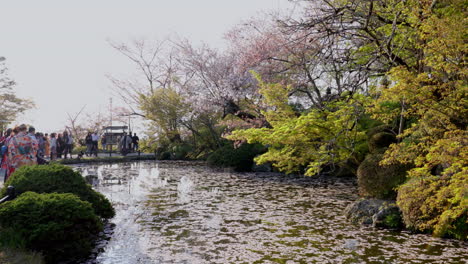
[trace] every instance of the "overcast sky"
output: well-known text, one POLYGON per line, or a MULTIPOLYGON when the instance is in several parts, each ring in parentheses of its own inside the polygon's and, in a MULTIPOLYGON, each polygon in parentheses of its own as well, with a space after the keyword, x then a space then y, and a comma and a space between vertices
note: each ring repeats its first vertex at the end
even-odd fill
POLYGON ((49 132, 64 128, 68 113, 77 113, 85 104, 87 112, 108 110, 109 100, 112 96, 111 85, 104 75, 111 74, 117 77, 119 73, 133 72, 133 65, 108 45, 107 39, 124 42, 136 38, 161 39, 171 34, 186 38, 195 43, 205 42, 214 47, 222 48, 224 44, 223 33, 242 21, 261 14, 290 8, 293 5, 286 0, 121 0, 82 0, 78 1, 56 0, 0 0, 0 56, 5 56, 10 77, 19 84, 15 88, 19 96, 33 99, 36 104, 36 108, 26 113, 17 123, 30 123, 35 125, 38 131, 49 132))

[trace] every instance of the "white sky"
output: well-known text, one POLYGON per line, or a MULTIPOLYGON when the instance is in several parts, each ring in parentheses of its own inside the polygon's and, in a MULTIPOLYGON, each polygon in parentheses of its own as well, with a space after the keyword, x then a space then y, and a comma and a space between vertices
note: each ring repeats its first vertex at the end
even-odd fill
MULTIPOLYGON (((10 77, 19 84, 15 88, 19 96, 33 99, 36 104, 36 108, 27 112, 17 123, 30 123, 36 126, 37 131, 50 132, 63 129, 67 118, 67 112, 76 113, 86 104, 86 112, 98 111, 108 109, 109 99, 112 95, 111 85, 104 75, 111 74, 118 77, 120 73, 129 73, 134 71, 133 65, 109 46, 106 39, 125 42, 135 38, 161 39, 169 35, 176 35, 190 40, 196 43, 205 42, 214 47, 224 47, 223 34, 235 25, 249 18, 265 12, 284 10, 293 6, 286 0, 93 0, 82 0, 78 1, 66 0, 0 0, 0 56, 5 56, 10 77)), ((116 103, 117 98, 113 96, 116 103)))

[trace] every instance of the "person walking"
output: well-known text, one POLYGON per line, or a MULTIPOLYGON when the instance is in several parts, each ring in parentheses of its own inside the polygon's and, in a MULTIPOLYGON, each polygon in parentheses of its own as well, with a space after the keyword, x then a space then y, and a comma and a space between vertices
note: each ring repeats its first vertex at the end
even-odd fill
POLYGON ((65 146, 65 142, 63 137, 62 134, 59 133, 57 137, 57 156, 58 158, 62 158, 62 156, 65 146))
POLYGON ((92 137, 92 150, 96 158, 98 155, 98 148, 99 136, 97 132, 95 132, 91 135, 92 137))
POLYGON ((67 158, 68 153, 69 154, 71 159, 72 157, 72 152, 74 140, 70 132, 70 135, 67 130, 63 132, 64 149, 63 151, 64 159, 68 159, 67 158))
POLYGON ((103 134, 101 138, 101 143, 103 151, 106 151, 107 149, 107 140, 105 134, 103 134))
POLYGON ((50 141, 48 133, 45 133, 44 137, 43 140, 44 138, 45 150, 45 157, 50 159, 50 141))
POLYGON ((85 154, 88 156, 91 156, 92 152, 93 142, 91 132, 88 132, 86 138, 85 136, 86 152, 85 154))
POLYGON ((52 133, 50 139, 50 160, 55 160, 57 157, 57 142, 56 133, 52 133))
POLYGON ((130 150, 131 145, 132 141, 132 138, 130 136, 129 137, 125 131, 123 135, 121 138, 120 143, 121 149, 121 153, 123 156, 127 155, 130 150))
POLYGON ((134 135, 132 138, 132 143, 133 151, 138 151, 139 149, 139 138, 135 132, 134 135))
POLYGON ((42 135, 43 134, 38 132, 38 133, 35 134, 35 137, 38 143, 38 154, 37 152, 38 157, 44 158, 45 154, 45 143, 42 135))
POLYGON ((17 135, 13 136, 9 142, 8 147, 8 152, 9 164, 11 168, 11 172, 10 174, 20 167, 27 165, 34 165, 38 163, 36 157, 38 150, 38 144, 36 140, 25 132, 28 130, 25 124, 19 126, 17 130, 19 131, 17 135))

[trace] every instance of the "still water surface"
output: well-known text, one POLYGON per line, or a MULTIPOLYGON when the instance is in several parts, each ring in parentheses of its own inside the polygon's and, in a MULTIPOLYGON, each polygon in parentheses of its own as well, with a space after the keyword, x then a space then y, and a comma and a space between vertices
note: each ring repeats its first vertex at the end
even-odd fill
POLYGON ((113 236, 97 259, 97 263, 105 264, 168 263, 373 263, 468 263, 468 243, 454 240, 439 239, 428 236, 362 227, 349 224, 343 216, 343 209, 357 198, 356 182, 352 179, 288 177, 272 173, 238 173, 214 171, 198 163, 175 162, 169 163, 142 162, 107 165, 80 165, 75 168, 91 179, 95 187, 112 201, 116 209, 116 217, 111 221, 116 224, 113 236))

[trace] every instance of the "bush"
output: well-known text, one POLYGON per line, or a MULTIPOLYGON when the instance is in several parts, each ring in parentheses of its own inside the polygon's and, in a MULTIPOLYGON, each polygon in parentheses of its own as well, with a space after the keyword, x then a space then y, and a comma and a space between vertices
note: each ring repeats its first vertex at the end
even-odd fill
POLYGON ((262 145, 258 144, 243 144, 238 148, 233 147, 232 143, 229 143, 209 155, 207 161, 209 165, 219 167, 233 167, 237 171, 251 171, 254 164, 254 158, 265 151, 265 149, 262 145))
POLYGON ((174 142, 172 143, 167 143, 160 145, 156 148, 154 150, 155 155, 157 160, 184 160, 189 159, 189 157, 193 149, 191 145, 184 142, 174 142))
POLYGON ((41 252, 44 256, 47 263, 55 263, 72 258, 80 259, 88 256, 93 248, 96 235, 103 229, 100 219, 96 216, 90 203, 80 200, 79 197, 73 194, 40 194, 32 192, 26 192, 14 200, 6 203, 0 206, 0 242, 3 246, 24 248, 35 251, 41 252))
POLYGON ((181 142, 179 143, 172 143, 170 147, 171 152, 169 153, 171 154, 170 158, 173 160, 183 160, 188 159, 188 157, 191 151, 192 151, 192 147, 188 144, 181 142))
POLYGON ((378 165, 383 157, 383 153, 372 153, 367 155, 364 161, 359 166, 357 171, 359 191, 361 196, 382 199, 392 199, 396 198, 396 192, 395 188, 404 182, 406 178, 406 172, 409 168, 409 166, 400 164, 385 166, 378 165))
POLYGON ((85 180, 79 173, 74 171, 69 167, 57 164, 51 165, 44 165, 24 166, 15 171, 6 183, 4 187, 0 192, 0 196, 4 196, 6 193, 6 186, 10 185, 15 186, 17 194, 20 194, 29 191, 40 193, 71 193, 75 194, 83 200, 91 203, 97 215, 98 215, 104 218, 110 218, 114 216, 115 212, 109 200, 99 193, 93 190, 90 185, 86 184, 85 180))
POLYGON ((459 176, 447 177, 432 176, 424 177, 413 177, 398 189, 397 203, 401 210, 403 215, 403 221, 408 228, 418 231, 425 232, 433 232, 436 236, 445 237, 452 237, 464 240, 468 240, 468 206, 466 196, 466 187, 467 182, 466 175, 457 175, 459 176))

